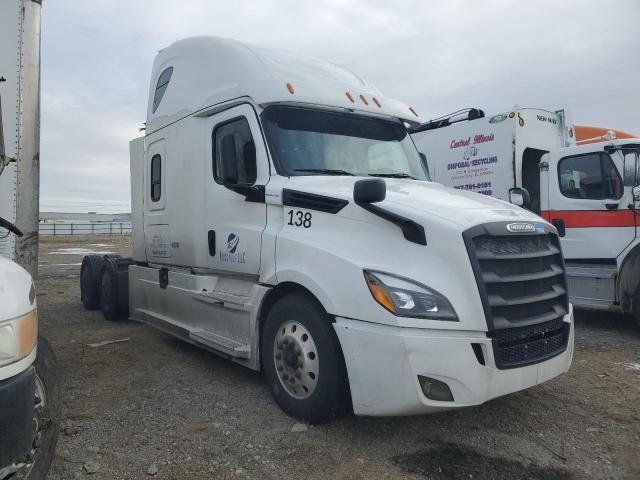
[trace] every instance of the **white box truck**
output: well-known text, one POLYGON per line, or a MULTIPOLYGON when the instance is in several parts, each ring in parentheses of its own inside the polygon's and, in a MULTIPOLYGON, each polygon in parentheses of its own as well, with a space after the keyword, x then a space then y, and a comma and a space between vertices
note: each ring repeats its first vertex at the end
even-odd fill
POLYGON ((565 258, 570 300, 576 306, 600 309, 615 309, 632 314, 640 326, 640 239, 637 233, 640 192, 638 172, 638 156, 640 152, 640 139, 629 138, 629 134, 615 130, 573 125, 563 111, 553 112, 525 107, 486 118, 477 109, 428 122, 413 130, 413 137, 419 150, 426 156, 432 178, 439 183, 458 189, 477 192, 507 201, 513 192, 521 204, 524 198, 525 206, 555 226, 559 233, 565 258))
POLYGON ((332 63, 276 52, 210 36, 181 40, 158 53, 152 72, 145 137, 131 141, 133 258, 86 256, 81 271, 81 297, 86 308, 100 308, 109 320, 123 314, 263 373, 278 404, 289 414, 315 423, 350 411, 363 415, 401 415, 431 412, 477 404, 539 384, 568 371, 573 355, 573 318, 565 287, 564 265, 556 229, 532 213, 499 200, 446 188, 431 181, 406 128, 421 124, 415 110, 385 96, 359 76, 332 63))
POLYGON ((55 358, 50 347, 44 338, 38 336, 38 323, 36 293, 31 273, 37 274, 38 208, 40 37, 41 2, 33 0, 1 0, 0 5, 0 480, 24 478, 38 480, 46 476, 53 457, 60 421, 61 394, 55 358))

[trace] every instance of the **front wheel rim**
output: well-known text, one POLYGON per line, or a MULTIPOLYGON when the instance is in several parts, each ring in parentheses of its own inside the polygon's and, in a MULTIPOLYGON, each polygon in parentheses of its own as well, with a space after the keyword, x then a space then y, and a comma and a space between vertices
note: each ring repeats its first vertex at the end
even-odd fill
POLYGON ((319 359, 317 349, 313 338, 307 328, 299 322, 290 320, 280 326, 274 340, 273 358, 277 376, 284 389, 293 397, 301 400, 310 397, 316 389, 319 376, 319 359))

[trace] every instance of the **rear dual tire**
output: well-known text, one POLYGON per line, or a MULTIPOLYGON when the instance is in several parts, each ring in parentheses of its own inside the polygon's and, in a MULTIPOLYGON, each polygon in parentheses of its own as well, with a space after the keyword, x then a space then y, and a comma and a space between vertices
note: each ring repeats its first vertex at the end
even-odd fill
POLYGON ((264 324, 261 342, 261 356, 263 372, 277 404, 289 415, 313 424, 319 423, 348 414, 349 396, 348 382, 341 349, 330 319, 322 307, 310 295, 303 293, 292 293, 278 300, 269 311, 264 324))
POLYGON ((101 267, 103 262, 102 258, 96 255, 90 255, 83 258, 80 276, 81 298, 84 307, 88 310, 96 310, 100 308, 99 285, 101 267))
POLYGON ((124 315, 123 308, 119 301, 117 277, 115 272, 104 259, 110 258, 122 258, 118 255, 110 255, 102 257, 97 255, 90 255, 83 258, 80 276, 81 298, 84 307, 88 310, 95 310, 100 309, 107 320, 114 321, 121 319, 124 315))
POLYGON ((103 268, 100 283, 100 303, 103 316, 110 321, 116 321, 121 319, 123 315, 122 309, 119 303, 117 280, 115 273, 108 268, 103 268))

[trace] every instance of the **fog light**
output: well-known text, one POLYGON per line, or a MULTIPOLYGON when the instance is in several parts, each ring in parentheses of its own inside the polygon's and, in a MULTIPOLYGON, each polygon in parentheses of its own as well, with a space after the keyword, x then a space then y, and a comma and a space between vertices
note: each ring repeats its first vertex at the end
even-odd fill
POLYGON ((423 392, 426 397, 432 400, 441 401, 454 401, 453 396, 447 384, 441 381, 428 377, 420 376, 419 374, 418 379, 423 392))

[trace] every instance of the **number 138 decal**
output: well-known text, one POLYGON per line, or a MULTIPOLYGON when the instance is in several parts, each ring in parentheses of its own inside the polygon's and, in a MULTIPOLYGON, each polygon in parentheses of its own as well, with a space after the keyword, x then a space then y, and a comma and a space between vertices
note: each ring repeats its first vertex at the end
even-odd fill
POLYGON ((305 212, 298 210, 288 210, 288 225, 293 226, 299 227, 310 228, 312 224, 312 214, 309 212, 305 212))

